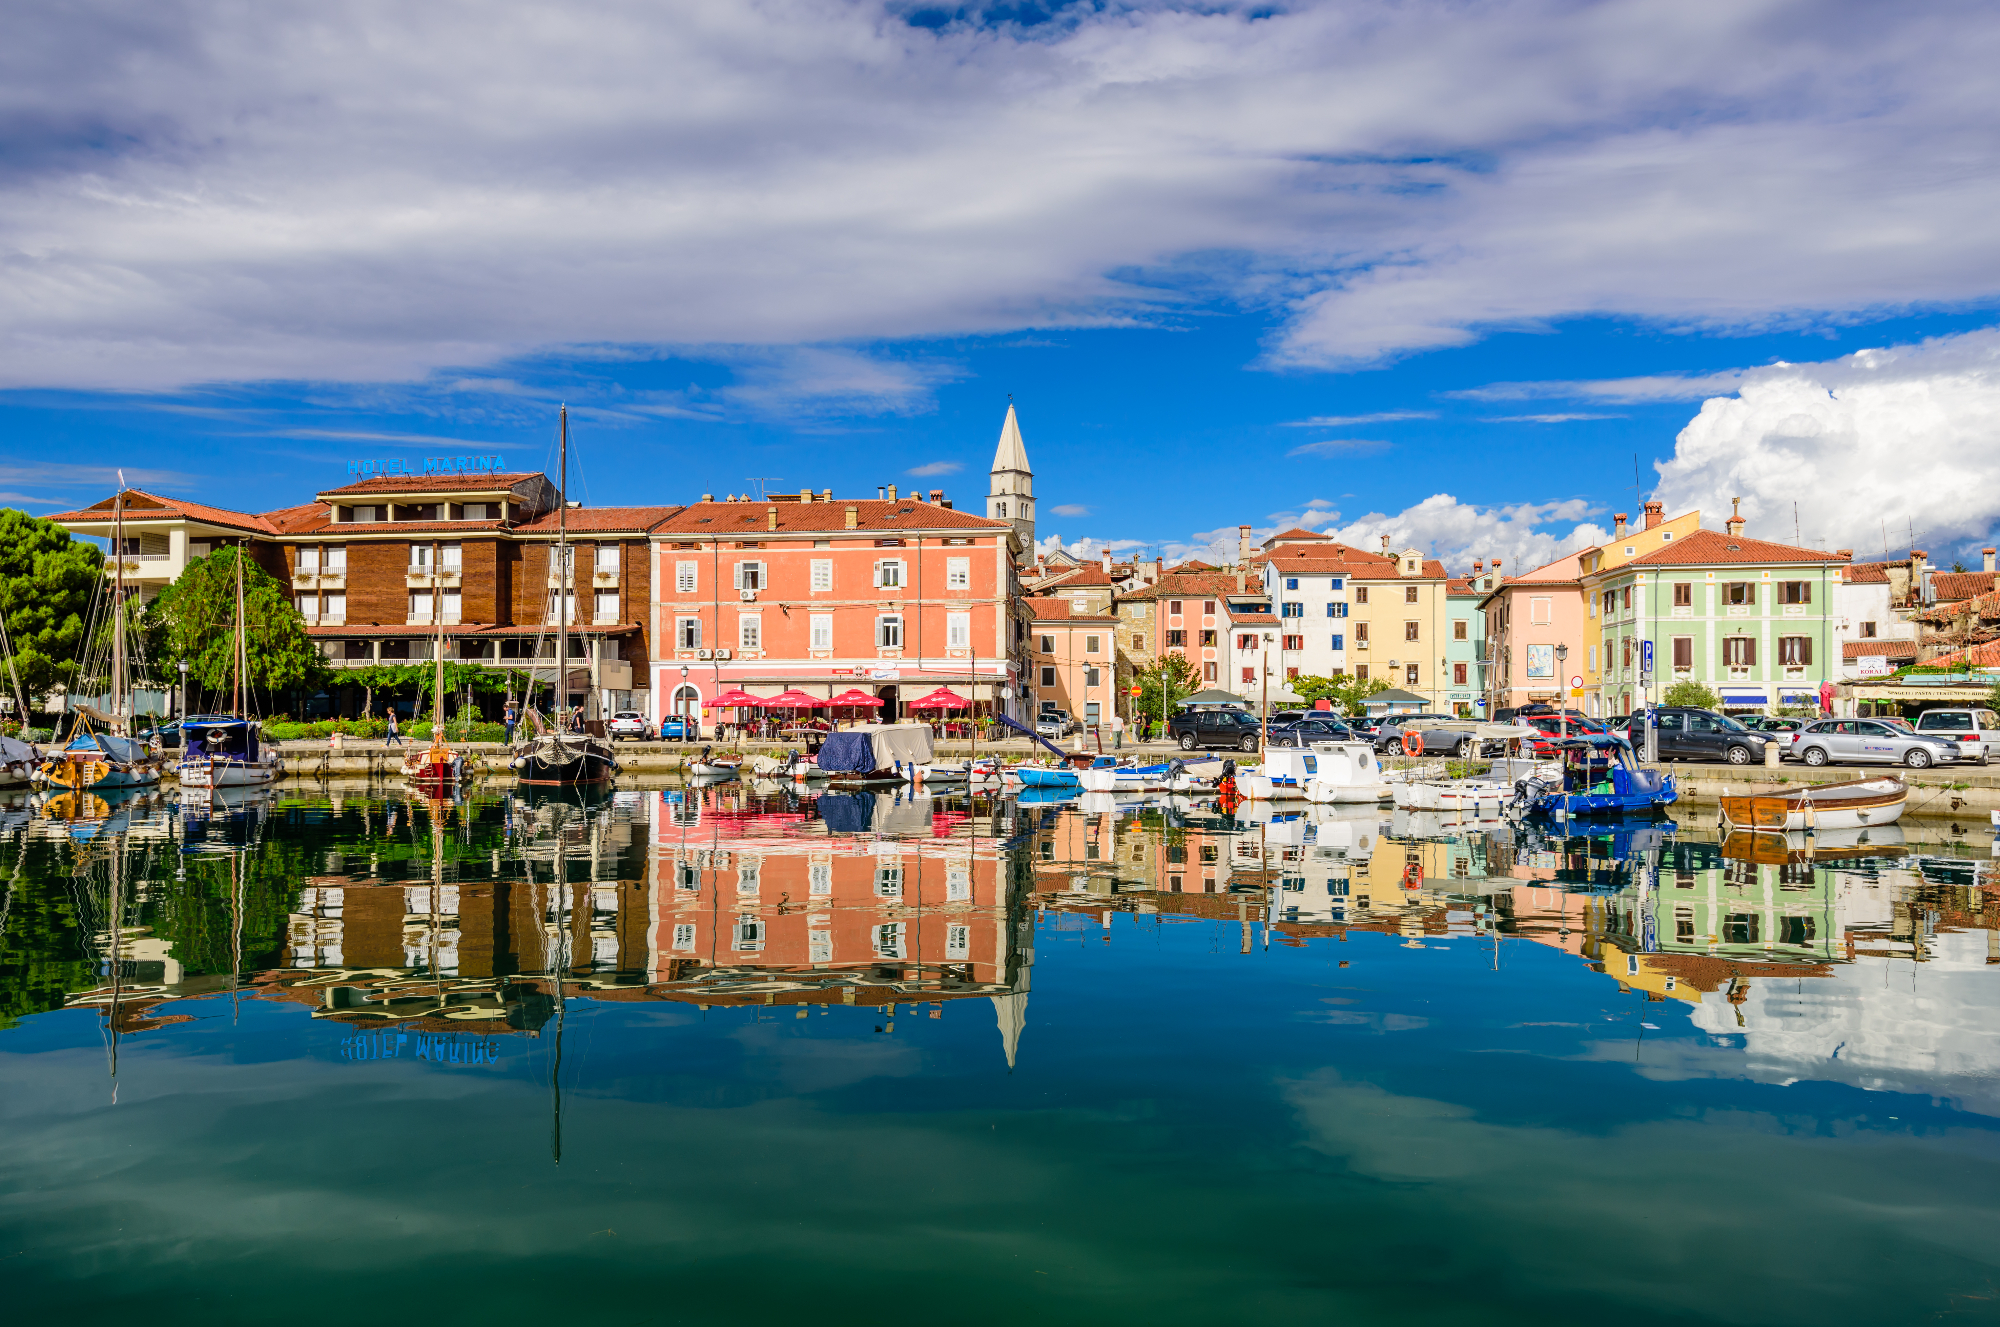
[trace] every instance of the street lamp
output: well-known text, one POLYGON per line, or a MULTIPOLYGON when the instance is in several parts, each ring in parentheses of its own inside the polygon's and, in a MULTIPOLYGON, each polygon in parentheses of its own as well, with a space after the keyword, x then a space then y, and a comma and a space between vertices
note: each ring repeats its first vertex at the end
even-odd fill
MULTIPOLYGON (((676 711, 683 720, 682 731, 683 740, 689 740, 686 728, 687 712, 679 707, 685 705, 684 692, 687 686, 690 672, 688 665, 684 664, 679 668, 682 680, 682 690, 676 694, 674 699, 676 711)), ((698 730, 692 740, 699 740, 698 730)))
POLYGON ((1567 739, 1567 711, 1563 704, 1564 690, 1563 676, 1565 671, 1566 661, 1569 650, 1567 644, 1558 644, 1555 648, 1555 654, 1558 666, 1557 673, 1558 710, 1562 738, 1567 739))
POLYGON ((187 712, 187 677, 190 665, 183 659, 177 664, 180 675, 179 718, 185 719, 187 712))

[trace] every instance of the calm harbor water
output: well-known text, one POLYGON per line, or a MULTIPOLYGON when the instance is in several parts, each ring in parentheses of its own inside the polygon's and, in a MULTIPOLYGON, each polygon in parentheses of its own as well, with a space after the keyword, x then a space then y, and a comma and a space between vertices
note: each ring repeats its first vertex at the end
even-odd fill
POLYGON ((937 1315, 949 1321, 1471 1323, 1769 1323, 1992 1321, 2000 1314, 2000 901, 1984 830, 1722 840, 1707 821, 1572 837, 1343 808, 1272 818, 1200 805, 767 795, 736 784, 573 798, 499 795, 435 807, 395 789, 288 789, 183 809, 167 798, 1 805, 0 1266, 12 1311, 173 1323, 561 1313, 702 1324, 937 1315))

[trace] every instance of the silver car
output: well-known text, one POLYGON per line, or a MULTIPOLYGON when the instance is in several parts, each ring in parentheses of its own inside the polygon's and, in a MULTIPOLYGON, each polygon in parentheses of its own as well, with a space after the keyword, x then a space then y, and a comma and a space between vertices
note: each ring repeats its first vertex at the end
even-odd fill
POLYGON ((1937 764, 1956 764, 1960 758, 1958 743, 1947 738, 1916 732, 1881 721, 1866 719, 1819 720, 1789 734, 1788 755, 1812 767, 1835 763, 1900 763, 1912 768, 1925 768, 1937 764))

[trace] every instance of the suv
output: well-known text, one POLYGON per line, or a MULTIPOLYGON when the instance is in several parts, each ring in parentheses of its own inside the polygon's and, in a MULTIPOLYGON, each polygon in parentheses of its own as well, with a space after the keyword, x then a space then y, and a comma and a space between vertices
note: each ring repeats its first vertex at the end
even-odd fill
POLYGON ((1269 726, 1269 735, 1272 745, 1309 745, 1315 742, 1336 742, 1358 740, 1349 726, 1328 712, 1307 712, 1287 719, 1286 714, 1295 712, 1282 712, 1273 716, 1269 726))
POLYGON ((1174 716, 1168 723, 1168 737, 1179 745, 1182 750, 1193 750, 1199 747, 1231 749, 1254 753, 1260 745, 1261 727, 1256 719, 1244 711, 1236 709, 1215 709, 1186 712, 1174 716))
POLYGON ((1076 726, 1068 713, 1059 709, 1049 709, 1041 712, 1037 717, 1035 727, 1038 735, 1048 738, 1058 738, 1068 735, 1076 726))
MULTIPOLYGON (((1735 765, 1763 764, 1767 744, 1781 739, 1777 735, 1754 731, 1733 718, 1695 707, 1661 706, 1653 710, 1657 725, 1658 757, 1661 761, 1720 759, 1735 765)), ((1643 713, 1632 718, 1626 733, 1636 753, 1644 754, 1647 729, 1643 713)))
POLYGON ((606 731, 612 739, 626 738, 649 739, 651 732, 645 716, 640 711, 617 711, 607 725, 606 731))
POLYGON ((1918 717, 1914 728, 1918 733, 1948 738, 1959 743, 1961 759, 1974 760, 1985 765, 1994 755, 2000 755, 2000 715, 1990 708, 1945 708, 1926 711, 1918 717))
MULTIPOLYGON (((1430 713, 1397 714, 1384 717, 1370 737, 1379 752, 1401 752, 1403 748, 1403 726, 1413 720, 1436 721, 1457 721, 1456 716, 1430 713)), ((1469 734, 1452 730, 1425 730, 1425 751, 1453 749, 1469 734), (1449 733, 1449 741, 1444 740, 1444 733, 1449 733), (1441 733, 1436 738, 1431 733, 1441 733)))

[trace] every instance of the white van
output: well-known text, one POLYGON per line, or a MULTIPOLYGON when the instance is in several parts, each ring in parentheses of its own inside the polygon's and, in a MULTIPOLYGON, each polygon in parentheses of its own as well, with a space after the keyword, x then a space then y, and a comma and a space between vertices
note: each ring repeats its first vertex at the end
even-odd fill
POLYGON ((2000 714, 1989 708, 1976 707, 1960 709, 1935 709, 1920 714, 1915 725, 1917 731, 1929 735, 1944 736, 1960 742, 1961 759, 1986 763, 2000 753, 2000 714))

